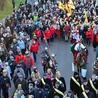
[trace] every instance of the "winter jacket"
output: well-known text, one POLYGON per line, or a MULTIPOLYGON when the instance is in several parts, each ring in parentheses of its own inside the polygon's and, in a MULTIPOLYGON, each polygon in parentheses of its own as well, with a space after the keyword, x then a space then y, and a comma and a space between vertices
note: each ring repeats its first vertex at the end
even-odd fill
POLYGON ((18 88, 18 84, 21 84, 22 86, 23 91, 26 92, 27 90, 27 82, 24 78, 22 81, 19 79, 17 79, 15 83, 15 88, 17 89, 18 88))
MULTIPOLYGON (((30 58, 30 63, 31 67, 34 66, 34 61, 32 57, 30 55, 29 60, 30 58)), ((28 61, 28 58, 26 56, 24 59, 25 64, 27 65, 28 61)))
POLYGON ((36 44, 32 44, 30 47, 30 51, 33 52, 38 52, 39 50, 38 43, 34 43, 36 44))
POLYGON ((23 40, 18 40, 18 42, 17 43, 20 49, 25 49, 25 44, 23 40))

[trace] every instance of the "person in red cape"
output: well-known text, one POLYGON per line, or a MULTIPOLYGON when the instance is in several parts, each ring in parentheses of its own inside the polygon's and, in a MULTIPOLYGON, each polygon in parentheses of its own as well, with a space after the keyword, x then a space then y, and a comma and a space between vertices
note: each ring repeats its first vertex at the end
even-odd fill
POLYGON ((85 34, 87 40, 87 44, 90 45, 91 43, 92 36, 93 30, 92 28, 88 28, 88 30, 85 34))
POLYGON ((56 30, 55 29, 53 26, 50 27, 51 37, 52 35, 51 39, 53 42, 54 39, 56 30))
POLYGON ((48 44, 49 44, 50 39, 52 35, 51 32, 48 27, 47 27, 45 31, 44 32, 44 39, 46 39, 48 44))
POLYGON ((30 52, 34 53, 33 54, 34 60, 36 63, 36 56, 39 50, 39 46, 38 42, 37 42, 34 40, 32 40, 32 45, 30 47, 30 52))
POLYGON ((18 64, 21 58, 24 62, 24 55, 20 52, 22 51, 18 51, 18 53, 15 57, 16 64, 17 62, 18 64))
POLYGON ((31 69, 34 65, 34 61, 32 57, 32 55, 31 57, 29 51, 26 51, 25 53, 26 55, 24 59, 24 61, 26 65, 26 76, 27 74, 26 78, 28 78, 28 71, 31 76, 31 69))
POLYGON ((38 40, 42 35, 41 31, 37 26, 37 28, 34 32, 34 33, 37 37, 38 40))

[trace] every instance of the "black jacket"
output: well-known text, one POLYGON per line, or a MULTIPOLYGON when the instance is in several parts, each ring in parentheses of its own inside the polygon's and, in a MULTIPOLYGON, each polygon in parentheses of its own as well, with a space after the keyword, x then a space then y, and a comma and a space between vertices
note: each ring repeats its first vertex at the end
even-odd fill
MULTIPOLYGON (((60 85, 61 91, 64 92, 66 91, 66 83, 64 78, 62 77, 59 78, 59 79, 63 84, 60 85)), ((54 86, 56 82, 57 82, 55 78, 54 81, 54 86)))
MULTIPOLYGON (((52 88, 52 84, 51 80, 47 78, 48 79, 44 79, 44 82, 50 86, 50 88, 52 88)), ((41 86, 43 89, 44 85, 41 80, 41 86)))
POLYGON ((34 88, 31 92, 31 93, 29 94, 34 96, 34 98, 44 98, 44 93, 43 89, 39 88, 39 89, 34 88))
POLYGON ((1 83, 1 87, 4 89, 10 87, 11 87, 11 85, 10 78, 7 76, 1 76, 0 79, 1 83))
MULTIPOLYGON (((79 95, 78 96, 79 98, 81 89, 72 79, 71 77, 70 82, 70 88, 74 93, 75 94, 79 95)), ((75 78, 79 83, 81 86, 81 82, 80 77, 76 77, 78 78, 75 78)))
POLYGON ((13 74, 16 67, 16 62, 11 60, 9 61, 9 65, 11 69, 11 70, 13 74))
MULTIPOLYGON (((88 97, 89 98, 95 98, 93 93, 91 92, 90 92, 86 94, 88 97)), ((80 98, 85 98, 83 94, 81 94, 80 98)))

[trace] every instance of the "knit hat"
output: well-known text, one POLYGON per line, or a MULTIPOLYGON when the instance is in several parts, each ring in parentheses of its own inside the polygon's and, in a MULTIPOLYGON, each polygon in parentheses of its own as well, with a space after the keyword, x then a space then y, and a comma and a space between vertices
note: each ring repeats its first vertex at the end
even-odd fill
POLYGON ((23 87, 22 86, 21 84, 18 84, 18 89, 23 87))
POLYGON ((17 93, 14 93, 14 97, 18 95, 17 93))
POLYGON ((72 93, 71 89, 70 91, 69 89, 68 93, 72 93))
POLYGON ((88 85, 86 88, 85 86, 85 90, 89 90, 89 89, 88 85))
POLYGON ((88 82, 87 79, 84 79, 83 82, 84 84, 84 82, 88 82))
POLYGON ((43 76, 47 76, 47 73, 44 73, 43 76))
POLYGON ((45 89, 49 89, 51 87, 47 84, 45 84, 44 87, 45 89))
POLYGON ((39 88, 42 86, 38 83, 36 83, 36 87, 39 88))
POLYGON ((74 76, 79 75, 78 72, 74 72, 74 76))

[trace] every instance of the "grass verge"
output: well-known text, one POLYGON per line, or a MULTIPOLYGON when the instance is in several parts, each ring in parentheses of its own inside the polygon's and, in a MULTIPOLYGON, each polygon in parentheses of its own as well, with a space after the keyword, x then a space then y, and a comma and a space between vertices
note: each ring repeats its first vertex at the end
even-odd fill
MULTIPOLYGON (((2 19, 7 17, 8 15, 12 13, 13 9, 12 2, 12 0, 6 0, 6 1, 3 11, 0 11, 0 20, 2 20, 2 19)), ((25 0, 15 0, 15 4, 16 8, 18 8, 20 3, 21 2, 25 3, 25 0)))

